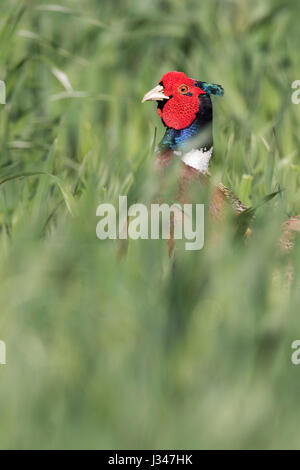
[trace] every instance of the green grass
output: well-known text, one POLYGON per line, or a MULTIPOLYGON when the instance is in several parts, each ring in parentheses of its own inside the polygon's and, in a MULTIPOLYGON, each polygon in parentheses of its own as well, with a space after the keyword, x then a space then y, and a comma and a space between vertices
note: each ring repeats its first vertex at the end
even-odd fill
POLYGON ((10 1, 0 5, 0 79, 7 83, 7 105, 0 105, 0 339, 7 343, 7 366, 0 366, 0 448, 299 448, 299 370, 290 361, 292 341, 300 338, 299 309, 300 248, 298 244, 291 255, 280 256, 277 246, 281 223, 291 215, 300 213, 299 155, 300 147, 300 106, 291 105, 291 83, 299 77, 299 0, 268 0, 179 0, 87 0, 83 2, 63 0, 59 8, 49 7, 48 1, 10 1), (141 104, 142 95, 157 83, 165 72, 178 69, 199 80, 223 84, 226 96, 214 99, 215 149, 212 171, 214 180, 222 180, 253 207, 278 187, 285 190, 275 199, 258 210, 252 237, 246 246, 234 241, 231 217, 225 219, 217 239, 207 218, 205 248, 199 252, 186 252, 179 243, 176 266, 168 259, 165 241, 139 241, 130 243, 128 255, 120 262, 117 242, 96 239, 96 207, 103 202, 117 202, 119 195, 129 191, 133 200, 142 202, 151 196, 151 148, 156 126, 158 140, 164 133, 153 104, 141 104), (285 280, 288 262, 294 267, 294 282, 289 289, 285 280))

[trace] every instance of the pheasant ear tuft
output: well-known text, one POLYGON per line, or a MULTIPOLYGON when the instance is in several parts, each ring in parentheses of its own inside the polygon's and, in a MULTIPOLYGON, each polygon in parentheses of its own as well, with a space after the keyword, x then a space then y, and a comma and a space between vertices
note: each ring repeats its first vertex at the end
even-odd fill
POLYGON ((204 92, 210 95, 210 94, 218 96, 223 96, 224 94, 224 90, 222 86, 217 84, 213 84, 205 82, 197 81, 196 84, 196 86, 200 87, 204 92))

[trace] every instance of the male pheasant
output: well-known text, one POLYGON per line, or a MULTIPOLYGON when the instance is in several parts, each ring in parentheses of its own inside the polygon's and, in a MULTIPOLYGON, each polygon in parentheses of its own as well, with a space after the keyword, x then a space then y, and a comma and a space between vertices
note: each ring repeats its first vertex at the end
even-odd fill
MULTIPOLYGON (((179 188, 176 200, 182 204, 189 201, 189 188, 192 182, 198 179, 203 183, 208 181, 209 164, 213 153, 213 134, 212 129, 213 115, 211 95, 222 96, 224 91, 222 86, 192 79, 182 72, 173 71, 165 74, 157 86, 144 95, 142 102, 151 100, 157 102, 157 111, 166 129, 164 136, 158 146, 156 164, 163 174, 172 159, 180 158, 182 162, 179 177, 179 188)), ((214 189, 210 205, 210 212, 213 216, 218 218, 222 215, 225 201, 229 200, 236 214, 243 212, 248 208, 227 188, 220 182, 214 189)), ((173 247, 172 239, 169 245, 169 252, 173 247)))

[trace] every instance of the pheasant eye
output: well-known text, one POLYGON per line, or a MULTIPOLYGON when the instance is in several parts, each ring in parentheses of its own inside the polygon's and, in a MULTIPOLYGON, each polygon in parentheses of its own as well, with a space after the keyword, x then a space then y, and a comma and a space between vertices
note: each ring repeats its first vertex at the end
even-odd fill
POLYGON ((188 91, 189 90, 187 85, 180 85, 178 89, 179 93, 184 94, 186 94, 188 91))

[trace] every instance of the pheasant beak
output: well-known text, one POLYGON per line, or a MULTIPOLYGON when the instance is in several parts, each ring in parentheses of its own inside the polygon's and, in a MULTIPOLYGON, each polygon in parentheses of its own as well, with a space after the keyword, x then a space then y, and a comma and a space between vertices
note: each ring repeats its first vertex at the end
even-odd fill
POLYGON ((142 104, 143 103, 150 100, 155 101, 162 101, 170 98, 164 94, 164 89, 162 85, 158 85, 147 93, 145 95, 142 100, 142 104))

